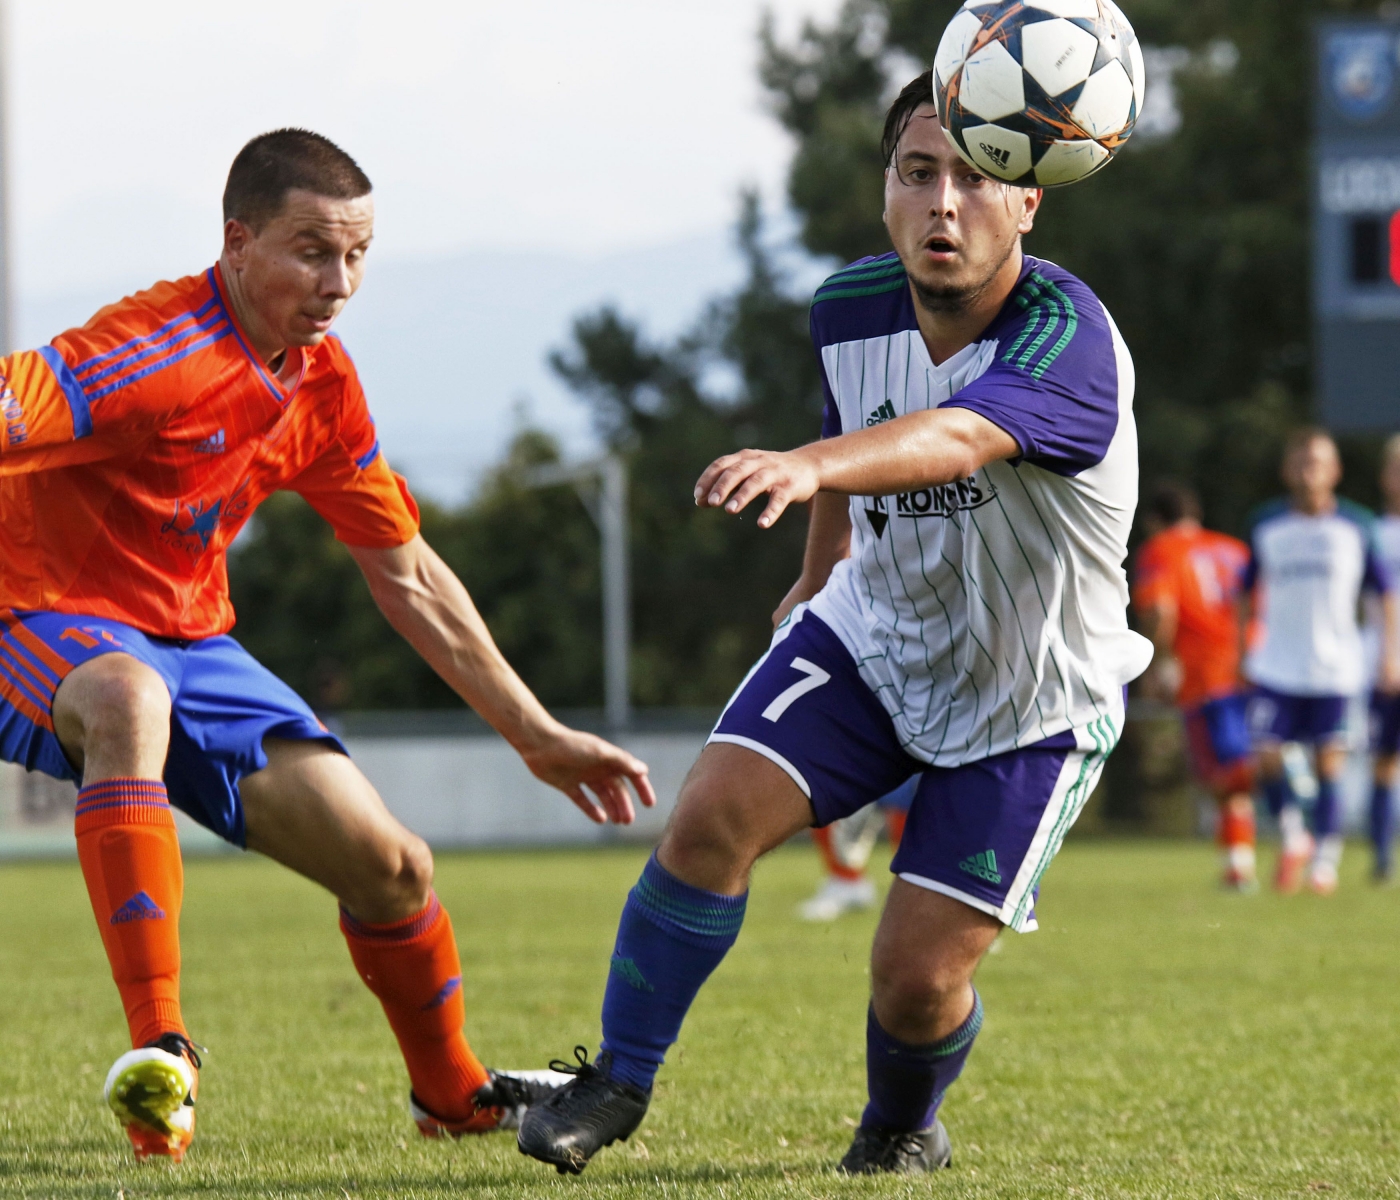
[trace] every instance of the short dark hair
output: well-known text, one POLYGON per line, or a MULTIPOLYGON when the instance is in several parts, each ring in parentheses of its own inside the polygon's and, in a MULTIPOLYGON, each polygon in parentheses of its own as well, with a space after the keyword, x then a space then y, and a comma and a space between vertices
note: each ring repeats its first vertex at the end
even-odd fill
POLYGON ((924 104, 936 105, 931 69, 918 76, 903 88, 892 104, 886 115, 881 144, 883 159, 886 166, 891 165, 900 139, 907 128, 917 108, 924 104))
POLYGON ((280 212, 288 191, 297 189, 333 199, 354 199, 369 194, 373 187, 368 177, 350 156, 324 136, 303 128, 283 128, 259 135, 245 144, 232 163, 223 196, 223 219, 237 219, 257 231, 280 212))
POLYGON ((1200 519, 1202 511, 1198 495, 1189 485, 1175 480, 1163 480, 1155 486, 1145 507, 1148 514, 1167 526, 1171 526, 1186 518, 1200 519))
POLYGON ((1285 459, 1302 450, 1307 449, 1316 441, 1326 441, 1336 448, 1334 438, 1326 428, 1315 425, 1303 425, 1290 431, 1285 440, 1282 454, 1285 459))

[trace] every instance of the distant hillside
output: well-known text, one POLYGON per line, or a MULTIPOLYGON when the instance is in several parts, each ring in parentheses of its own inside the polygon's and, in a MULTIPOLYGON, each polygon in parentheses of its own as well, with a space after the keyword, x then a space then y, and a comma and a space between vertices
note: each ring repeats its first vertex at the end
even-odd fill
MULTIPOLYGON (((479 471, 494 462, 517 424, 522 403, 532 422, 559 434, 570 448, 582 452, 592 443, 586 413, 554 377, 545 360, 548 350, 566 343, 573 316, 611 300, 655 336, 673 334, 695 320, 707 300, 734 287, 743 269, 726 230, 652 248, 587 259, 537 252, 470 252, 428 259, 372 262, 361 291, 336 327, 362 374, 386 452, 422 493, 447 501, 462 499, 479 471)), ((33 346, 86 319, 98 306, 151 281, 128 277, 101 291, 20 297, 19 343, 33 346)))

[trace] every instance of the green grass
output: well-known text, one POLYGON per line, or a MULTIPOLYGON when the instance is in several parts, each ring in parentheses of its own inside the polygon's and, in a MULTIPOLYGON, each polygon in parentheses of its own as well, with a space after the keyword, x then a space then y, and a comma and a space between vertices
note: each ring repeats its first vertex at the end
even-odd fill
MULTIPOLYGON (((978 976, 988 1020, 967 1070, 944 1106, 957 1166, 934 1179, 846 1180, 832 1173, 862 1104, 867 952, 873 916, 812 928, 791 915, 817 877, 806 851, 784 851, 760 867, 741 941, 703 993, 660 1080, 650 1117, 630 1144, 604 1152, 577 1181, 519 1156, 509 1134, 445 1144, 420 1140, 406 1115, 406 1079, 376 1004, 354 977, 329 898, 286 872, 253 858, 190 862, 184 919, 186 1012, 196 1036, 213 1048, 204 1070, 198 1138, 184 1167, 136 1166, 98 1094, 106 1068, 123 1047, 124 1029, 76 865, 11 865, 0 870, 0 1196, 59 1197, 707 1197, 915 1195, 1030 1197, 1400 1196, 1400 894, 1366 887, 1362 853, 1351 853, 1342 891, 1334 898, 1233 897, 1213 891, 1213 852, 1198 844, 1073 844, 1052 869, 1040 903, 1041 933, 1005 936, 978 976)), ((531 1067, 598 1037, 597 1009, 616 916, 644 855, 614 851, 443 856, 438 891, 453 913, 464 957, 469 1033, 487 1063, 531 1067)))

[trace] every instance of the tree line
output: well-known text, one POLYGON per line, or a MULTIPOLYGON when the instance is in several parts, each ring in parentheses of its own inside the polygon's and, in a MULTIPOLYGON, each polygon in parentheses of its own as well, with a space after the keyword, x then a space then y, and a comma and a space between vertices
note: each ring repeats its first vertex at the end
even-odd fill
MULTIPOLYGON (((1078 186, 1050 191, 1026 248, 1084 277, 1113 314, 1134 356, 1144 487, 1167 476, 1187 480, 1201 491, 1209 524, 1238 534, 1254 506, 1277 491, 1277 459, 1286 431, 1309 418, 1311 399, 1308 230, 1311 23, 1316 16, 1368 12, 1352 0, 1142 0, 1124 5, 1144 45, 1168 51, 1177 120, 1174 130, 1132 140, 1111 167, 1078 186)), ((715 300, 683 337, 652 343, 630 317, 608 306, 580 317, 552 364, 591 411, 599 436, 630 465, 634 603, 633 702, 639 706, 720 705, 769 641, 769 615, 797 574, 805 528, 797 513, 761 534, 752 520, 694 508, 690 486, 704 464, 742 446, 785 448, 813 439, 819 428, 822 395, 807 330, 808 301, 784 274, 766 239, 758 200, 743 196, 735 230, 748 270, 735 294, 715 300), (717 365, 738 387, 716 389, 717 365)), ((849 0, 830 23, 809 22, 789 41, 763 25, 760 73, 774 116, 796 140, 787 190, 803 249, 836 265, 889 249, 881 221, 880 126, 892 94, 928 63, 957 0, 849 0)), ((423 534, 463 578, 507 656, 549 706, 586 707, 602 704, 601 619, 597 534, 581 502, 567 487, 534 489, 525 482, 530 468, 560 457, 548 433, 527 429, 461 509, 424 505, 423 534)), ((458 701, 381 619, 344 548, 298 497, 280 494, 269 501, 229 559, 238 639, 321 710, 452 706, 458 701)), ((1341 438, 1351 497, 1374 503, 1377 437, 1341 438)))

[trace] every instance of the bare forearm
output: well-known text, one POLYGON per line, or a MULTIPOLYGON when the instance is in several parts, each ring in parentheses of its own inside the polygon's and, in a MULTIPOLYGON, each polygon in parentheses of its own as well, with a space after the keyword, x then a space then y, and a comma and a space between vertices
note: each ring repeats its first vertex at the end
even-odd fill
POLYGON ((365 572, 374 598, 390 624, 452 689, 517 749, 527 748, 556 724, 502 655, 464 586, 424 542, 414 553, 405 556, 395 572, 365 572))
POLYGON ((1014 456, 1020 449, 1010 436, 968 409, 948 408, 915 413, 872 427, 806 446, 793 453, 810 459, 817 473, 821 491, 847 495, 888 496, 967 478, 987 462, 1014 456))

